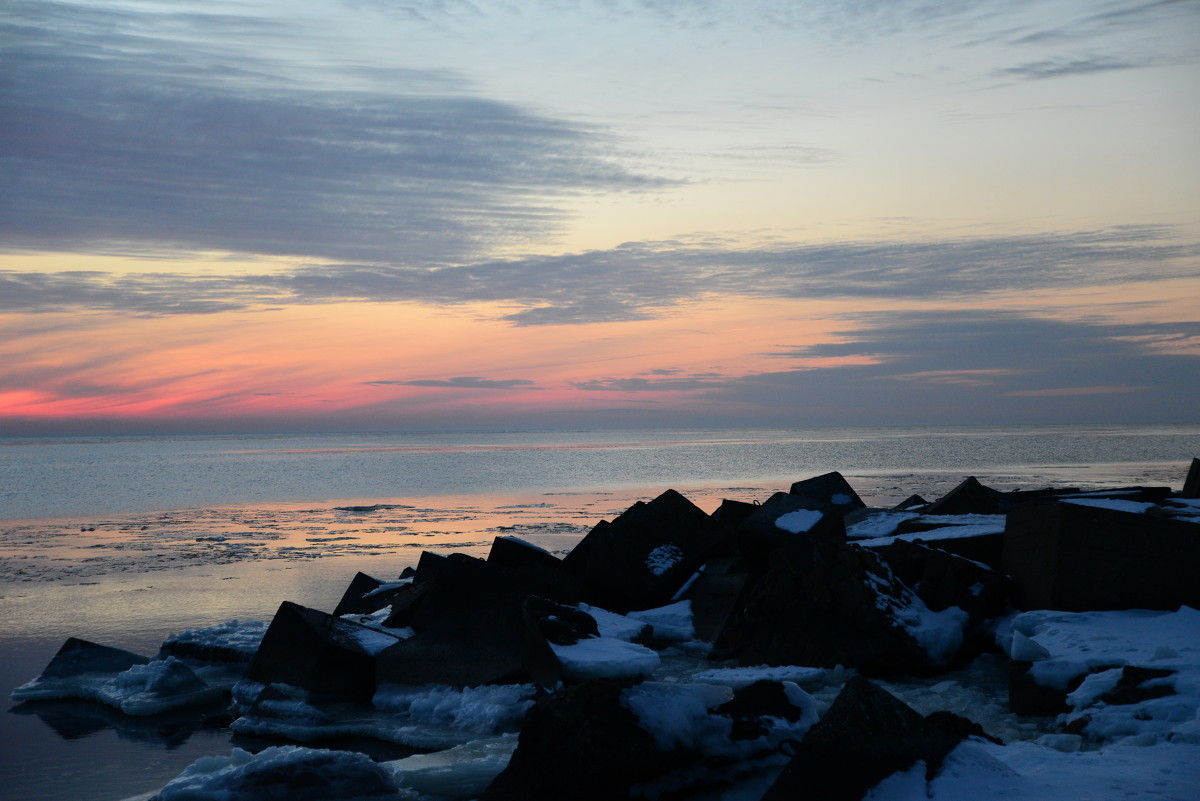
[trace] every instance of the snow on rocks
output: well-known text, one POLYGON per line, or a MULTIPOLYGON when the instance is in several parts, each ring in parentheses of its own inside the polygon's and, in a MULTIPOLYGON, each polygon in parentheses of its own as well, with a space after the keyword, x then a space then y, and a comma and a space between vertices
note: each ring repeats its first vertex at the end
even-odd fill
POLYGON ((759 505, 728 501, 710 517, 673 490, 596 526, 565 559, 511 537, 497 538, 487 559, 423 554, 415 572, 390 582, 358 574, 333 615, 284 602, 271 624, 233 622, 172 636, 156 659, 71 640, 40 677, 14 692, 14 701, 68 697, 101 700, 128 715, 154 714, 182 703, 222 705, 226 685, 211 678, 248 673, 233 689, 235 733, 340 747, 364 737, 430 751, 376 767, 357 754, 291 746, 200 760, 160 792, 161 801, 294 798, 518 801, 669 797, 683 801, 768 801, 814 794, 840 798, 1086 797, 1112 801, 1136 791, 1151 799, 1188 797, 1200 781, 1200 613, 1190 601, 1198 572, 1194 517, 1200 519, 1200 501, 1159 488, 998 492, 970 479, 932 504, 916 497, 895 510, 868 509, 838 473, 801 481, 759 505))
POLYGON ((1200 743, 1200 611, 1183 606, 1175 612, 1136 610, 1072 613, 1041 610, 1016 614, 999 625, 996 638, 1014 660, 1028 660, 1024 677, 1055 699, 1053 709, 1061 710, 1060 721, 1067 731, 1097 742, 1129 741, 1143 745, 1161 741, 1200 743))
POLYGON ((194 630, 185 630, 166 639, 160 649, 160 657, 174 656, 200 662, 233 663, 248 663, 260 645, 268 625, 263 621, 251 620, 240 621, 235 619, 225 623, 194 630))
POLYGON ((395 799, 396 786, 390 772, 372 762, 367 756, 357 753, 290 746, 269 747, 255 755, 236 747, 229 756, 202 757, 154 795, 152 801, 358 801, 364 799, 395 799))
POLYGON ((638 644, 615 638, 601 637, 581 640, 571 645, 551 645, 552 649, 562 665, 563 673, 568 680, 578 681, 597 678, 621 678, 649 676, 660 666, 660 657, 654 650, 638 644))

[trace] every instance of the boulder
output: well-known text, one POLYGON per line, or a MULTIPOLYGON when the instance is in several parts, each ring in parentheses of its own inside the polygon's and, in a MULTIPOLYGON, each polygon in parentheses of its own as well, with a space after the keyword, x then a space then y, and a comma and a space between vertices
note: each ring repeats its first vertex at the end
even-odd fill
POLYGON ((1001 512, 1001 499, 1003 493, 983 485, 972 475, 965 479, 949 493, 931 504, 922 513, 926 515, 996 514, 1001 512))
MULTIPOLYGON (((571 641, 562 632, 568 625, 565 621, 568 610, 539 600, 500 593, 487 603, 451 610, 441 609, 436 616, 414 623, 415 636, 399 641, 380 653, 371 684, 391 683, 404 685, 435 684, 464 687, 486 684, 535 684, 552 688, 563 680, 561 666, 548 643, 547 630, 556 640, 571 641)), ((575 639, 587 632, 576 630, 571 633, 575 639)), ((576 616, 585 614, 572 609, 576 616)))
POLYGON ((934 776, 948 753, 968 736, 984 734, 977 724, 948 712, 937 713, 924 717, 869 680, 856 676, 847 683, 823 718, 812 728, 798 746, 791 760, 761 801, 859 801, 868 790, 893 773, 909 769, 919 761, 925 762, 927 779, 934 776))
POLYGON ((607 801, 630 797, 630 788, 686 762, 678 757, 673 759, 659 750, 652 735, 638 725, 637 717, 622 703, 622 692, 634 682, 606 679, 597 679, 562 690, 539 700, 529 712, 522 727, 517 748, 505 770, 498 775, 482 796, 481 801, 607 801))
POLYGON ((275 745, 254 755, 236 747, 228 756, 205 757, 188 767, 148 801, 195 801, 199 799, 221 799, 225 801, 358 801, 395 799, 397 791, 395 782, 388 770, 376 764, 364 754, 352 752, 275 745))
POLYGON ((1173 610, 1182 605, 1200 607, 1200 583, 1194 579, 1200 572, 1200 540, 1194 523, 1068 502, 1059 502, 1016 509, 1009 514, 1004 535, 1003 568, 1012 578, 1012 601, 1018 608, 1075 611, 1134 609, 1173 610))
POLYGON ((652 608, 669 603, 675 593, 723 540, 722 526, 677 492, 669 490, 648 503, 638 502, 610 523, 598 525, 583 539, 563 562, 564 566, 596 590, 598 606, 618 612, 652 608))
POLYGON ((347 614, 369 615, 390 605, 392 598, 402 593, 408 585, 402 585, 379 591, 384 586, 384 582, 358 571, 332 613, 335 617, 347 614))
POLYGON ((918 494, 914 494, 892 507, 892 511, 919 511, 928 505, 928 501, 918 494))
POLYGON ((899 580, 915 591, 931 610, 940 611, 953 606, 968 612, 970 624, 977 624, 986 619, 997 617, 1005 613, 1008 599, 1008 579, 1006 575, 976 562, 926 544, 899 540, 895 540, 876 552, 899 580))
POLYGON ((135 665, 146 665, 150 658, 124 650, 99 644, 70 636, 64 643, 40 675, 39 679, 59 679, 94 673, 99 674, 120 673, 135 665))
POLYGON ((798 526, 789 524, 808 512, 806 534, 822 538, 845 539, 844 514, 829 514, 808 507, 809 501, 806 497, 779 492, 773 495, 752 514, 745 519, 738 528, 737 535, 739 551, 754 573, 763 573, 769 568, 773 553, 793 537, 798 526), (780 519, 790 515, 794 517, 784 521, 785 528, 779 525, 780 519))
POLYGON ((720 505, 712 514, 713 519, 725 526, 736 528, 748 517, 756 512, 760 508, 758 504, 750 503, 727 499, 723 499, 720 505))
POLYGON ((446 560, 446 556, 427 551, 422 551, 419 558, 414 577, 414 583, 417 584, 423 583, 436 577, 442 565, 446 560))
POLYGON ((818 667, 848 666, 874 675, 921 671, 929 667, 929 656, 899 620, 897 612, 913 600, 911 591, 898 582, 872 552, 836 540, 800 534, 794 535, 775 553, 770 570, 759 580, 741 612, 733 618, 719 642, 720 653, 735 656, 742 665, 802 665, 818 667))
POLYGON ((743 605, 750 585, 750 575, 742 559, 729 557, 709 561, 699 575, 681 595, 682 600, 690 601, 694 633, 697 639, 712 643, 717 642, 733 616, 743 605))
POLYGON ((1200 458, 1193 458, 1180 494, 1184 498, 1200 498, 1200 458))
POLYGON ((397 641, 397 637, 290 602, 282 602, 245 674, 246 681, 263 684, 282 683, 302 688, 316 701, 341 701, 368 702, 374 692, 375 660, 377 654, 397 641))
POLYGON ((752 740, 768 735, 770 731, 763 719, 780 719, 792 722, 800 721, 804 713, 804 708, 794 705, 783 682, 763 679, 736 690, 733 698, 716 708, 715 713, 732 719, 730 738, 736 740, 752 740))
POLYGON ((806 505, 802 508, 814 509, 830 513, 845 513, 853 509, 865 507, 865 504, 846 480, 839 472, 832 472, 793 483, 788 493, 803 499, 806 505))

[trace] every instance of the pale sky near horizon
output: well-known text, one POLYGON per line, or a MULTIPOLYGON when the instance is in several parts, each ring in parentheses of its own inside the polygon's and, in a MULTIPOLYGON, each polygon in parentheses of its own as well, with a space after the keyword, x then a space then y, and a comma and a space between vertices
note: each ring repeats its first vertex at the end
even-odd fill
POLYGON ((856 0, 817 2, 773 0, 295 0, 13 1, 0 14, 0 435, 158 431, 374 430, 726 425, 1197 422, 1200 353, 1200 0, 856 0))

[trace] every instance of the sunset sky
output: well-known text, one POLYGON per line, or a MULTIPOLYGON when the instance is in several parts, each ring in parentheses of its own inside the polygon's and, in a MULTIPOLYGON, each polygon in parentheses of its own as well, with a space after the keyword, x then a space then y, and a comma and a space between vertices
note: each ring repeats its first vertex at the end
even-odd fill
POLYGON ((8 0, 0 19, 0 435, 144 432, 345 431, 592 427, 1087 422, 1196 422, 1200 399, 1200 0, 424 0, 116 0, 98 3, 8 0))

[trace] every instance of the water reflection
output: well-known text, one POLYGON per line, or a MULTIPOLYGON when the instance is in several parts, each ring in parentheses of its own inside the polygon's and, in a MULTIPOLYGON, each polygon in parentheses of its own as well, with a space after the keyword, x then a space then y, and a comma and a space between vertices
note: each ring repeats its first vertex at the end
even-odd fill
POLYGON ((65 741, 80 740, 111 728, 119 739, 173 750, 184 744, 197 730, 228 733, 232 717, 226 708, 196 708, 146 717, 131 717, 95 701, 35 701, 22 703, 9 709, 11 714, 34 716, 65 741))

